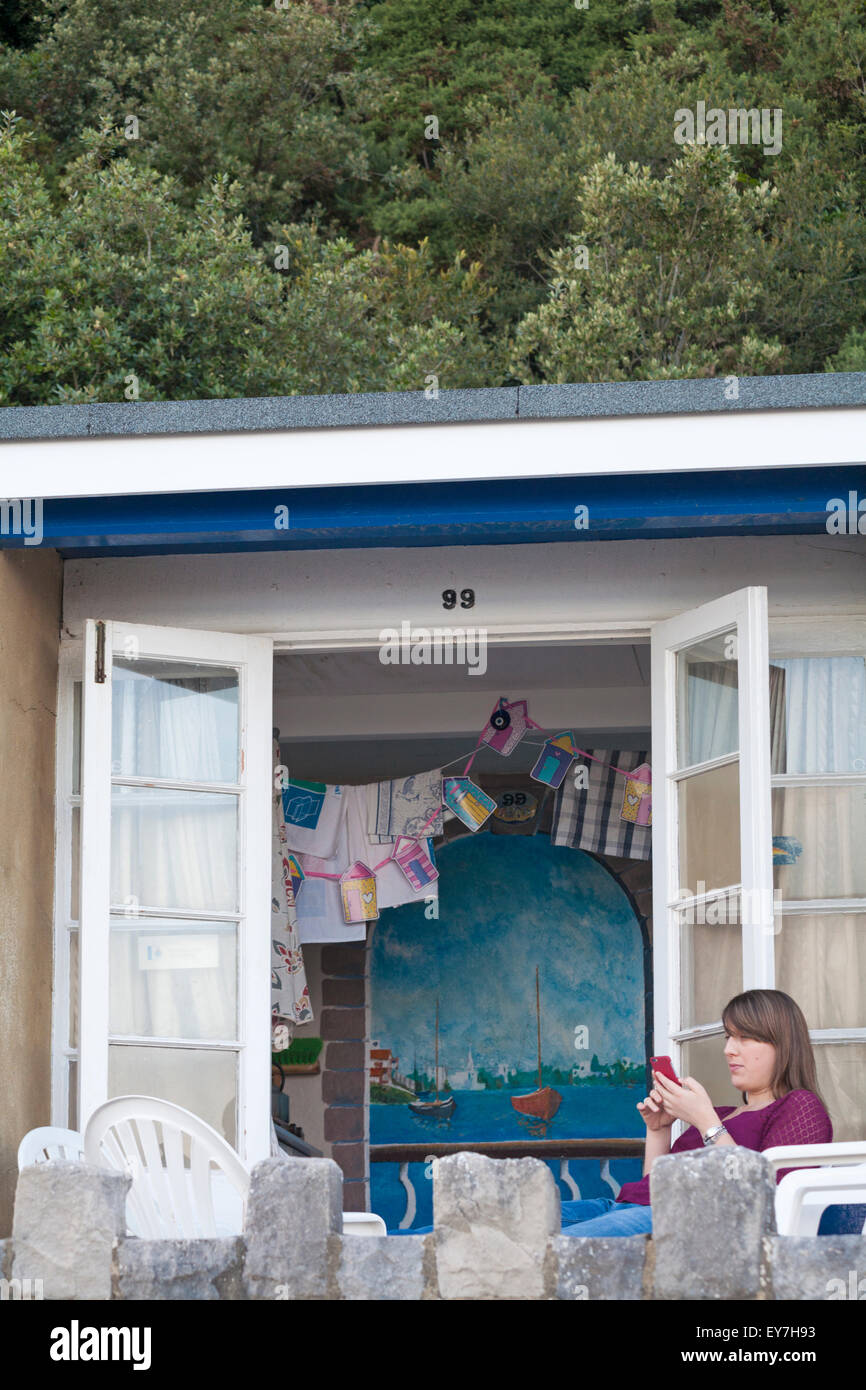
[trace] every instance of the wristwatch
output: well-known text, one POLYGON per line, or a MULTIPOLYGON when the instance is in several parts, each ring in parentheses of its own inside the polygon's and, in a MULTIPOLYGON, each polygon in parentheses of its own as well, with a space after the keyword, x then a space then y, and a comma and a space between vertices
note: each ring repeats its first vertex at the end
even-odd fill
POLYGON ((727 1133, 726 1127, 723 1123, 719 1123, 706 1131, 703 1135, 703 1142, 705 1146, 714 1144, 717 1138, 723 1133, 727 1133))

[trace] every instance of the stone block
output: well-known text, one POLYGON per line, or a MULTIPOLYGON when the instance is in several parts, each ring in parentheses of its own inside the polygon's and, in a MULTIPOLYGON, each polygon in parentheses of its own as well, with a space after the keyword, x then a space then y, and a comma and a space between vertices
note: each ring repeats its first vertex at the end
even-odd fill
POLYGON ((365 1124, 365 1112, 362 1105, 331 1105, 325 1110, 323 1130, 325 1140, 329 1142, 342 1142, 363 1141, 365 1124))
POLYGON ((13 1248, 11 1239, 0 1240, 0 1278, 11 1279, 12 1259, 13 1248))
POLYGON ((644 1268, 647 1254, 648 1236, 642 1235, 615 1238, 555 1236, 550 1243, 548 1257, 548 1296, 564 1301, 640 1301, 643 1297, 644 1268))
POLYGON ((237 1237, 209 1239, 168 1239, 150 1240, 131 1238, 120 1239, 115 1250, 112 1274, 112 1298, 125 1300, 185 1300, 189 1301, 238 1299, 243 1297, 242 1283, 243 1241, 237 1237))
POLYGON ((345 1104, 363 1106, 367 1084, 366 1073, 362 1070, 326 1070, 322 1077, 322 1098, 326 1105, 338 1105, 345 1104))
POLYGON ((332 1148, 331 1158, 338 1163, 343 1175, 344 1183, 351 1182, 363 1182, 366 1178, 366 1160, 365 1147, 362 1142, 348 1142, 346 1143, 335 1143, 332 1148))
POLYGON ((545 1297, 544 1265, 548 1240, 560 1230, 560 1198, 552 1173, 542 1161, 531 1158, 498 1161, 475 1153, 460 1153, 435 1162, 433 1198, 437 1269, 440 1296, 449 1300, 536 1299, 545 1297))
POLYGON ((727 1146, 659 1157, 653 1166, 650 1186, 655 1260, 652 1298, 663 1300, 748 1300, 757 1298, 762 1288, 763 1236, 775 1234, 775 1186, 770 1165, 760 1154, 749 1149, 727 1146))
POLYGON ((368 1188, 366 1181, 362 1180, 351 1180, 343 1182, 343 1199, 342 1206, 344 1211, 351 1212, 361 1212, 367 1210, 368 1188))
POLYGON ((344 1069, 364 1071, 366 1066, 367 1052, 365 1042, 359 1041, 330 1042, 325 1050, 325 1066, 327 1070, 337 1070, 344 1069))
POLYGON ((82 1163, 54 1161, 23 1168, 18 1177, 13 1223, 13 1278, 41 1279, 46 1300, 108 1300, 111 1295, 111 1270, 113 1241, 126 1233, 125 1214, 126 1195, 131 1182, 130 1176, 82 1163))
POLYGON ((322 1007, 366 1007, 366 982, 363 977, 349 978, 333 978, 325 977, 322 982, 322 1007))
POLYGON ((367 970, 367 951, 365 941, 356 943, 328 944, 323 946, 321 956, 321 967, 324 976, 351 977, 363 977, 367 970))
POLYGON ((866 1237, 859 1235, 808 1237, 777 1236, 768 1237, 765 1242, 769 1272, 770 1297, 779 1301, 866 1301, 866 1237))
POLYGON ((319 1029, 321 1037, 326 1040, 363 1040, 366 1035, 366 1011, 362 1008, 326 1008, 321 1011, 319 1022, 319 1029))
POLYGON ((244 1287, 246 1296, 253 1299, 324 1299, 334 1296, 330 1272, 331 1238, 341 1235, 342 1181, 339 1167, 331 1159, 307 1159, 286 1163, 276 1159, 267 1159, 253 1166, 247 1212, 245 1236, 244 1287))
POLYGON ((354 1300, 421 1301, 425 1292, 425 1243, 431 1237, 419 1236, 394 1237, 390 1236, 366 1237, 349 1236, 342 1239, 338 1276, 340 1298, 354 1300))

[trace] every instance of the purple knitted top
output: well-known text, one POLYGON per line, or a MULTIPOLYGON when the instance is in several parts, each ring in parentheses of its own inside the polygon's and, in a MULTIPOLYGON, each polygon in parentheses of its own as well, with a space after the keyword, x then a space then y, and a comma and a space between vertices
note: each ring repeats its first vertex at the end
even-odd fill
MULTIPOLYGON (((782 1145, 824 1143, 832 1142, 833 1132, 830 1117, 819 1099, 808 1090, 794 1090, 759 1110, 741 1112, 728 1121, 726 1117, 737 1107, 731 1106, 715 1107, 736 1145, 758 1151, 782 1145)), ((650 1205, 650 1175, 646 1174, 639 1181, 624 1184, 616 1200, 620 1202, 650 1205)), ((702 1135, 695 1126, 689 1126, 671 1147, 671 1154, 700 1149, 704 1146, 702 1135)), ((776 1174, 777 1183, 786 1173, 795 1169, 783 1169, 776 1174)))

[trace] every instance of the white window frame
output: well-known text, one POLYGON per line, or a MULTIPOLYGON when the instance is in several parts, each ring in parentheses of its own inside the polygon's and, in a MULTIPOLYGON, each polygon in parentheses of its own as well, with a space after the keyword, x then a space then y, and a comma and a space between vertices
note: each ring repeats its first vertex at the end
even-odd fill
POLYGON ((752 910, 741 914, 743 989, 772 987, 774 968, 772 851, 767 590, 753 585, 654 625, 652 635, 653 892, 654 1030, 656 1054, 669 1054, 679 1072, 685 1043, 723 1034, 721 1018, 685 1027, 682 1021, 680 912, 692 905, 723 899, 739 887, 752 910), (683 778, 739 761, 741 882, 697 897, 680 898, 677 783, 683 778), (734 754, 680 769, 677 751, 677 654, 694 643, 733 631, 737 637, 739 750, 734 754))
MULTIPOLYGON (((54 1123, 69 1123, 69 1061, 78 1058, 78 1128, 107 1094, 109 880, 107 847, 110 822, 111 752, 111 656, 130 638, 138 642, 141 656, 157 655, 202 664, 237 667, 240 675, 240 736, 243 755, 239 776, 239 946, 238 1035, 228 1046, 238 1054, 237 1148, 248 1163, 267 1157, 270 1151, 269 1092, 270 1070, 270 927, 273 643, 267 638, 175 628, 105 622, 105 683, 94 681, 96 628, 89 622, 84 640, 65 641, 61 650, 58 740, 54 1049, 52 1108, 54 1123), (69 1046, 69 934, 75 928, 69 909, 72 870, 71 817, 75 805, 81 805, 80 941, 80 1013, 78 1050, 69 1046), (82 677, 81 795, 73 792, 74 682, 82 677)), ((188 1040, 176 1040, 179 1046, 212 1046, 188 1040)))

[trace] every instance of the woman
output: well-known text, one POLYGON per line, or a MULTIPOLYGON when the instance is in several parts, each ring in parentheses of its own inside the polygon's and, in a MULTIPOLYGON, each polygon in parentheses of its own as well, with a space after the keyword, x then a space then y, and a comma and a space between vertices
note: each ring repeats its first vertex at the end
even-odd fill
POLYGON ((831 1142, 832 1124, 818 1092, 815 1063, 805 1019, 797 1003, 782 991, 757 989, 740 994, 730 1001, 721 1015, 726 1037, 724 1050, 734 1087, 743 1092, 743 1104, 714 1108, 705 1087, 688 1076, 680 1086, 654 1070, 655 1087, 637 1107, 647 1126, 643 1178, 623 1186, 618 1197, 562 1203, 562 1234, 576 1236, 623 1236, 651 1232, 650 1173, 656 1157, 712 1146, 740 1146, 759 1151, 782 1145, 831 1142), (671 1146, 671 1127, 676 1118, 688 1123, 686 1131, 671 1146))

